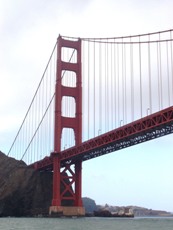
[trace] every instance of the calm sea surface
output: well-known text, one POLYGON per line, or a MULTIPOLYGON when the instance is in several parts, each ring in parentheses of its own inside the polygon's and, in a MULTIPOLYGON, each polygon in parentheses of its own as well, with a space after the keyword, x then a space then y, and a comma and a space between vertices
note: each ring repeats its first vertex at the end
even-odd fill
POLYGON ((93 217, 91 218, 54 218, 0 218, 0 230, 19 230, 17 229, 24 230, 173 230, 173 218, 136 218, 132 219, 106 218, 97 218, 93 217))

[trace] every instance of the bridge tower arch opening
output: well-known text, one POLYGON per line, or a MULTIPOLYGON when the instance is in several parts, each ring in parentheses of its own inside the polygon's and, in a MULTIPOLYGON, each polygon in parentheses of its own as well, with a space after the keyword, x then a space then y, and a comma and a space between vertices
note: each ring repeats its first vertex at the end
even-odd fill
POLYGON ((59 36, 57 43, 57 66, 56 75, 55 98, 55 113, 54 136, 54 150, 52 154, 53 160, 53 191, 52 206, 50 206, 49 213, 51 215, 59 215, 60 213, 66 216, 71 216, 73 215, 82 216, 86 213, 82 203, 81 185, 82 181, 82 161, 80 160, 66 162, 62 162, 60 153, 60 151, 63 155, 62 136, 63 129, 72 129, 74 132, 75 140, 74 144, 77 146, 82 143, 82 92, 81 59, 81 40, 67 40, 59 36), (71 117, 68 113, 67 116, 63 110, 63 104, 64 98, 70 98, 67 100, 67 104, 71 101, 75 101, 75 108, 72 109, 76 112, 74 117, 74 111, 71 117), (63 56, 65 52, 70 54, 71 52, 70 59, 65 59, 63 56))

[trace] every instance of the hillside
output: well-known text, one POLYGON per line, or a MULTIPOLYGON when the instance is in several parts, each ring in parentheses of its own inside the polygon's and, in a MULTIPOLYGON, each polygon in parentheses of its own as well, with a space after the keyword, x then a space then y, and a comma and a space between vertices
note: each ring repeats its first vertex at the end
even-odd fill
MULTIPOLYGON (((51 206, 52 194, 52 172, 39 172, 27 167, 23 161, 18 161, 12 158, 8 157, 0 151, 0 216, 32 216, 42 214, 48 215, 49 211, 49 207, 51 206)), ((70 205, 70 201, 68 201, 68 205, 70 205)), ((63 187, 61 184, 61 190, 63 187)))
POLYGON ((29 216, 37 214, 41 212, 48 212, 48 208, 51 204, 52 190, 52 173, 43 172, 43 173, 36 172, 35 170, 27 168, 25 163, 6 156, 6 155, 0 152, 0 216, 29 216))

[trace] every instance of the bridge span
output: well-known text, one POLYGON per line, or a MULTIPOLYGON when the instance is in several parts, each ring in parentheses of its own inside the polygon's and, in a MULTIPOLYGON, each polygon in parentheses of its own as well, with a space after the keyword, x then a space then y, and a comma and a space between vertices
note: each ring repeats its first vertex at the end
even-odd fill
POLYGON ((29 166, 41 171, 53 171, 53 189, 52 204, 50 208, 50 214, 62 213, 66 215, 84 215, 85 213, 82 202, 82 162, 144 142, 173 133, 173 39, 172 30, 146 34, 122 37, 104 38, 76 38, 59 36, 35 94, 20 128, 9 151, 8 155, 25 161, 29 166), (63 200, 70 200, 73 205, 69 207, 63 206, 63 200), (61 183, 65 187, 61 191, 61 183))

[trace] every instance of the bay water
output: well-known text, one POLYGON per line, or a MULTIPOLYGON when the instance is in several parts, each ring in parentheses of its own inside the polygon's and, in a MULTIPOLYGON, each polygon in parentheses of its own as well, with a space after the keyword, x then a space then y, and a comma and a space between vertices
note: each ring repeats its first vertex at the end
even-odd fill
POLYGON ((86 218, 88 217, 82 218, 14 218, 8 217, 10 218, 0 218, 0 230, 173 230, 173 218, 106 218, 92 217, 86 218))

